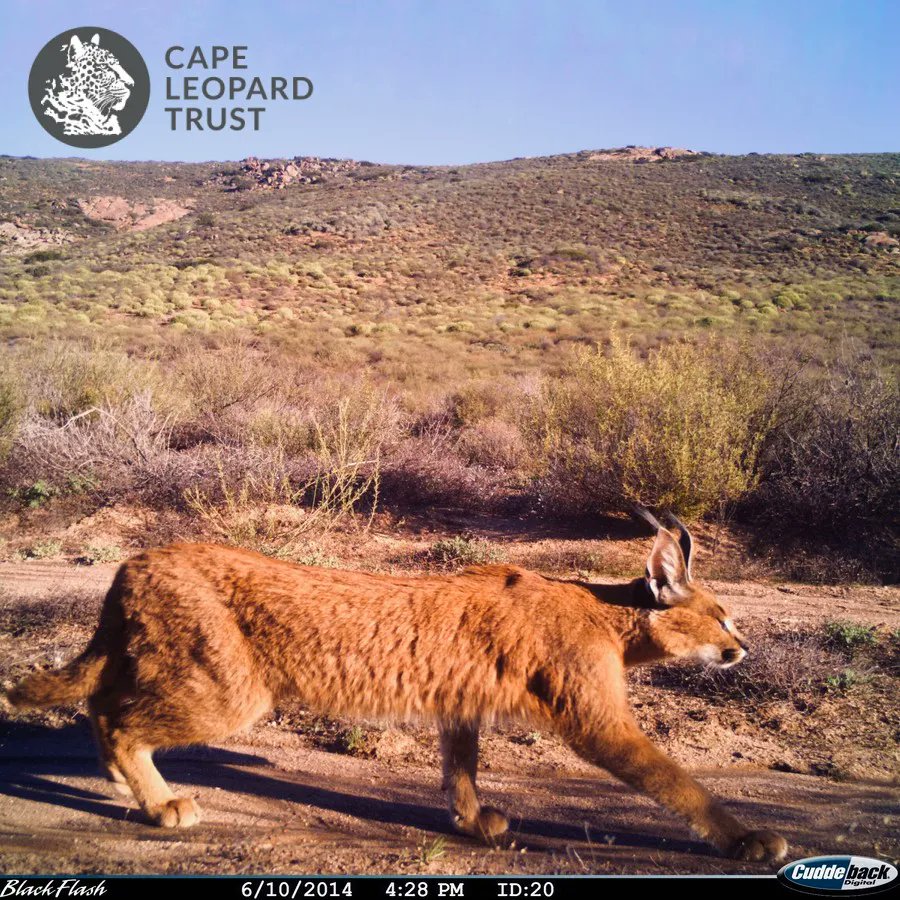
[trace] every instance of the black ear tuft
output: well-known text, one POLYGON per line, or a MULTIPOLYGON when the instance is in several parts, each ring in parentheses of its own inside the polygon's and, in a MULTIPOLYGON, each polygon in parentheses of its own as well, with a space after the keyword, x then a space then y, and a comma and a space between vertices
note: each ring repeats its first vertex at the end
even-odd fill
POLYGON ((666 512, 666 519, 679 530, 679 542, 685 562, 687 580, 691 581, 691 558, 693 542, 691 534, 685 525, 672 512, 666 512))
POLYGON ((657 532, 663 527, 653 514, 645 507, 633 503, 631 508, 633 515, 649 524, 654 531, 657 532))

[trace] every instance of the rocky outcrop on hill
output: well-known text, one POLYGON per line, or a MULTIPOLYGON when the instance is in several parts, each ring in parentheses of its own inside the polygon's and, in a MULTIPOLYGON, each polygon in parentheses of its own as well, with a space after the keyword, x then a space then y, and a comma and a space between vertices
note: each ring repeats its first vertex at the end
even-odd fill
POLYGON ((876 231, 868 234, 864 237, 863 241, 866 247, 870 249, 884 249, 893 252, 897 252, 900 247, 900 241, 883 231, 876 231))
POLYGON ((666 146, 653 148, 633 145, 629 145, 623 148, 608 149, 592 152, 587 157, 589 161, 608 160, 631 162, 639 164, 674 160, 685 157, 692 157, 708 155, 700 151, 666 146))
POLYGON ((228 190, 253 190, 263 188, 280 190, 291 184, 309 184, 318 183, 339 175, 346 175, 367 164, 351 160, 298 156, 291 159, 261 160, 255 157, 249 157, 241 161, 236 172, 224 173, 211 181, 221 183, 228 190))
POLYGON ((34 227, 19 220, 0 222, 0 254, 10 254, 27 253, 31 251, 64 244, 77 240, 75 235, 65 229, 53 229, 34 227))
POLYGON ((109 223, 119 230, 142 231, 164 223, 177 220, 190 213, 194 200, 176 202, 158 197, 146 203, 133 202, 117 196, 96 196, 78 200, 78 205, 83 214, 88 218, 109 223))

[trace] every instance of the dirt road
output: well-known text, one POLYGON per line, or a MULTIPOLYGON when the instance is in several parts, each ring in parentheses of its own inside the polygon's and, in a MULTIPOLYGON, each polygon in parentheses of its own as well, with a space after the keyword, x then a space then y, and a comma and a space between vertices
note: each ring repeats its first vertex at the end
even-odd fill
MULTIPOLYGON (((0 867, 4 872, 274 872, 283 873, 650 872, 659 873, 759 871, 761 867, 722 860, 666 813, 600 773, 594 777, 549 771, 524 778, 512 772, 485 772, 480 779, 485 796, 510 812, 516 831, 514 848, 491 851, 449 833, 436 768, 340 756, 302 747, 299 739, 281 733, 274 747, 262 727, 239 744, 169 754, 159 765, 176 790, 197 798, 205 818, 195 829, 168 832, 143 824, 129 801, 118 798, 98 776, 89 734, 83 725, 54 730, 21 725, 6 728, 0 747, 0 867)), ((894 858, 900 850, 896 829, 889 824, 897 812, 897 794, 880 784, 838 784, 820 778, 763 771, 722 770, 696 773, 749 822, 777 829, 789 838, 794 858, 840 851, 894 858)))

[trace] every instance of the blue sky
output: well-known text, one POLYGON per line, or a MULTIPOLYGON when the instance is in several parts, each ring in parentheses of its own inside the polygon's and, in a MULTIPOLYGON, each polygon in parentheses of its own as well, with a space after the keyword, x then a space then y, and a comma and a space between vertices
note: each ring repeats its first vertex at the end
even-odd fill
POLYGON ((0 103, 5 112, 0 152, 16 155, 185 160, 314 155, 426 164, 463 163, 633 144, 678 145, 719 153, 900 151, 900 1, 887 0, 644 0, 640 3, 488 0, 385 0, 381 2, 184 0, 0 0, 0 103), (93 24, 120 32, 139 48, 151 71, 152 97, 144 120, 129 137, 103 150, 73 150, 49 137, 34 119, 27 98, 27 75, 38 49, 59 31, 93 24), (316 91, 310 101, 271 103, 259 132, 172 133, 164 106, 165 50, 172 45, 245 44, 251 74, 309 76, 316 91))

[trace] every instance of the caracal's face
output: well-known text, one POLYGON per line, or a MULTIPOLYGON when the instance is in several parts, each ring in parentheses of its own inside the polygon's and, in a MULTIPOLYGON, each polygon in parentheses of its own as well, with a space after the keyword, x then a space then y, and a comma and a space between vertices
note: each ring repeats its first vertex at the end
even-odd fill
POLYGON ((710 591, 693 581, 687 588, 683 597, 670 607, 652 613, 655 634, 660 645, 668 657, 693 659, 725 670, 738 663, 747 655, 748 649, 745 639, 734 623, 728 610, 710 591))

